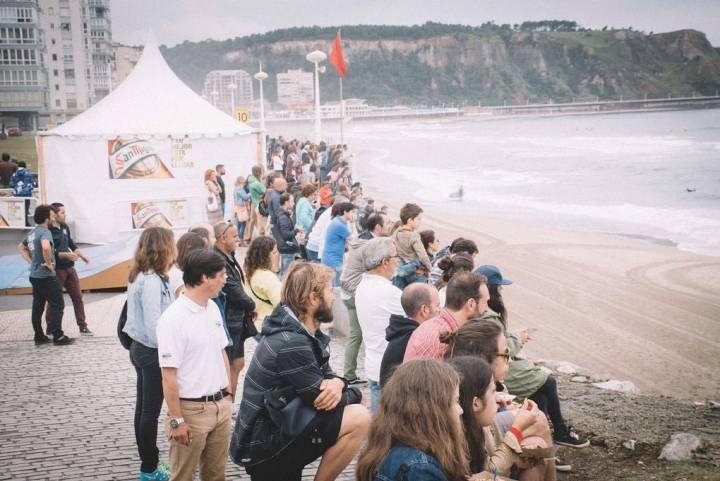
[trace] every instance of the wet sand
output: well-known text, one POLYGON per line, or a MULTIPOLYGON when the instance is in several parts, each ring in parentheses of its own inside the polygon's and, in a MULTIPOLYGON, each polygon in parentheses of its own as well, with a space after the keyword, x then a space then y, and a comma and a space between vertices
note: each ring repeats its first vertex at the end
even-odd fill
MULTIPOLYGON (((535 227, 508 221, 478 216, 464 217, 446 210, 434 212, 430 206, 426 211, 422 229, 434 228, 444 246, 457 236, 469 237, 477 241, 480 251, 475 264, 496 264, 513 284, 504 288, 503 293, 508 309, 511 329, 533 328, 525 353, 533 359, 551 359, 568 361, 612 378, 631 381, 643 392, 692 399, 720 399, 720 258, 683 252, 674 247, 619 235, 579 232, 535 227)), ((397 209, 403 202, 384 193, 375 197, 397 209)))

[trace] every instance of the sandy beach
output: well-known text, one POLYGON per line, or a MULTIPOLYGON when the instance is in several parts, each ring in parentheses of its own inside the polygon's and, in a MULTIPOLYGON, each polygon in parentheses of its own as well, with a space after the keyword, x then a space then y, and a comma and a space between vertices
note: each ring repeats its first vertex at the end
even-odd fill
MULTIPOLYGON (((469 218, 444 210, 435 211, 427 207, 423 228, 434 228, 444 246, 457 236, 469 237, 477 242, 480 249, 475 265, 494 264, 501 268, 503 275, 514 282, 502 291, 508 308, 511 328, 531 327, 531 340, 524 351, 530 358, 568 361, 610 378, 632 381, 641 392, 669 395, 680 398, 699 400, 720 398, 720 361, 718 357, 720 338, 720 258, 687 253, 660 243, 614 235, 541 228, 504 220, 478 216, 469 218)), ((397 210, 403 201, 381 196, 376 196, 397 210)))

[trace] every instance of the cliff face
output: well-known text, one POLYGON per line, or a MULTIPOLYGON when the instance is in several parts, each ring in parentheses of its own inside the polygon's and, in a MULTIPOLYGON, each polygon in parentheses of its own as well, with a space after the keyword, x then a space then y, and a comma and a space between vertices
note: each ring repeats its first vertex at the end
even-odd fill
MULTIPOLYGON (((691 30, 649 35, 632 31, 523 32, 510 30, 470 31, 466 28, 424 37, 421 30, 411 38, 365 38, 361 35, 344 35, 343 45, 349 69, 343 85, 345 98, 357 97, 381 104, 403 103, 424 104, 479 102, 486 104, 556 101, 569 101, 575 98, 629 98, 690 94, 714 94, 720 87, 720 53, 708 41, 703 33, 691 30)), ((239 68, 255 73, 259 59, 272 79, 265 84, 267 99, 276 100, 274 74, 292 68, 310 69, 304 54, 315 49, 328 51, 333 35, 321 37, 274 40, 254 37, 217 42, 185 43, 164 51, 166 58, 181 78, 197 91, 201 90, 205 74, 210 70, 239 68)), ((338 98, 337 74, 330 66, 328 72, 320 77, 323 99, 338 98)), ((355 33, 363 27, 353 27, 355 33)))

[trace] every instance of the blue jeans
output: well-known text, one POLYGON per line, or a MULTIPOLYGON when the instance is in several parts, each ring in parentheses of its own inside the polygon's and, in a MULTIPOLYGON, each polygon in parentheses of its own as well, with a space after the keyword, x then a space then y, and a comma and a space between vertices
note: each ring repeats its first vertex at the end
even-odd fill
POLYGON ((291 263, 295 258, 295 254, 291 254, 280 254, 281 258, 281 264, 279 274, 278 272, 279 277, 282 277, 288 268, 291 263))
POLYGON ((332 268, 335 272, 335 274, 333 278, 333 287, 340 287, 341 283, 341 278, 343 270, 343 265, 341 264, 337 266, 327 266, 332 268))
POLYGON ((307 260, 311 262, 317 262, 318 260, 318 251, 316 251, 312 250, 307 247, 306 248, 307 256, 307 260))
POLYGON ((400 263, 397 269, 396 273, 391 282, 397 287, 402 290, 409 284, 417 282, 427 283, 428 279, 424 276, 416 273, 416 270, 423 266, 417 258, 409 262, 405 262, 400 258, 400 263))
POLYGON ((381 393, 381 388, 379 382, 369 380, 370 400, 370 410, 371 414, 375 413, 379 405, 381 393))
POLYGON ((236 221, 237 230, 239 239, 242 241, 244 238, 244 234, 246 229, 247 221, 243 221, 243 222, 236 221))

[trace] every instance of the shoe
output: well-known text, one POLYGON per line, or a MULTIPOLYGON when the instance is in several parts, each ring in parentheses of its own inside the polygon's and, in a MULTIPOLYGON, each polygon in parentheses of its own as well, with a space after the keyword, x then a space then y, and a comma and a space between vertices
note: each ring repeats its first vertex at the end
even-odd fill
POLYGON ((356 379, 348 380, 347 383, 349 385, 362 385, 367 384, 367 380, 365 380, 358 378, 354 378, 356 379))
POLYGON ((567 434, 554 438, 555 444, 560 445, 576 448, 583 448, 589 446, 590 443, 589 440, 581 438, 574 430, 572 426, 568 426, 567 434))
POLYGON ((79 330, 81 336, 93 336, 93 333, 86 327, 81 327, 79 330))
POLYGON ((38 338, 34 338, 34 342, 36 346, 46 344, 51 342, 51 340, 49 337, 45 336, 38 338))
POLYGON ((157 469, 151 473, 140 472, 140 481, 169 481, 170 477, 169 467, 164 463, 159 463, 157 469))
POLYGON ((69 345, 74 343, 75 341, 76 340, 65 335, 63 335, 57 338, 56 338, 52 341, 54 345, 69 345))
POLYGON ((559 457, 555 457, 555 465, 556 471, 561 472, 568 472, 572 471, 572 465, 563 462, 559 457))

